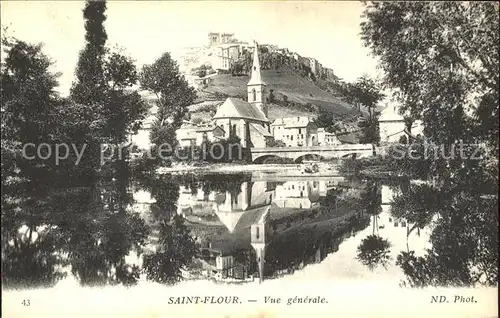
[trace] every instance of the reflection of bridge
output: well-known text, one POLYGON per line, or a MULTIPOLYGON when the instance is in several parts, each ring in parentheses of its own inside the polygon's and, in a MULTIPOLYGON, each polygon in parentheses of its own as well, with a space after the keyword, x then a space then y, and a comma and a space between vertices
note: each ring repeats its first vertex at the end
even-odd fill
POLYGON ((296 147, 280 147, 258 148, 250 148, 252 158, 252 162, 261 163, 266 159, 276 157, 289 158, 294 160, 294 162, 300 162, 305 159, 322 159, 339 158, 351 156, 362 157, 368 157, 374 155, 374 146, 371 144, 341 144, 343 145, 329 146, 318 146, 296 147))

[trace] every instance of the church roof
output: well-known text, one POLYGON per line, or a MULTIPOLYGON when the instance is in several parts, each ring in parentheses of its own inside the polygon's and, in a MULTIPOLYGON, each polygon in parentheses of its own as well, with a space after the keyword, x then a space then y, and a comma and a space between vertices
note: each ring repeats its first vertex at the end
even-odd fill
POLYGON ((263 127, 259 124, 254 123, 250 123, 250 127, 255 130, 260 134, 267 137, 272 137, 274 136, 263 127))
POLYGON ((242 212, 216 212, 216 214, 219 218, 219 219, 226 227, 230 233, 248 228, 253 224, 257 223, 264 214, 269 211, 271 205, 267 205, 262 207, 250 209, 242 212))
POLYGON ((254 105, 245 101, 230 97, 219 107, 216 113, 212 119, 235 118, 250 119, 262 122, 269 122, 266 116, 254 105))

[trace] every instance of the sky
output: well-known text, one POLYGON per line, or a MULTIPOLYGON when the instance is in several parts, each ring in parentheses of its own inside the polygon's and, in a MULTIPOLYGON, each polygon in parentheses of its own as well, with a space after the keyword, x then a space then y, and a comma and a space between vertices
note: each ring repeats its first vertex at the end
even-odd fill
MULTIPOLYGON (((108 1, 105 26, 108 37, 108 46, 123 48, 126 53, 136 60, 138 66, 150 63, 167 51, 174 54, 184 47, 201 46, 208 44, 208 32, 221 32, 234 33, 236 38, 243 40, 255 40, 263 44, 274 44, 305 56, 315 58, 326 67, 332 68, 339 77, 347 81, 352 81, 365 73, 374 76, 378 75, 375 59, 370 56, 368 49, 363 47, 360 34, 362 3, 351 1, 306 1, 302 2, 238 1, 108 1)), ((84 22, 82 12, 84 1, 1 1, 1 26, 8 26, 9 35, 28 42, 44 44, 44 52, 55 62, 54 71, 60 72, 60 90, 63 95, 67 94, 73 80, 79 51, 84 47, 84 22)))

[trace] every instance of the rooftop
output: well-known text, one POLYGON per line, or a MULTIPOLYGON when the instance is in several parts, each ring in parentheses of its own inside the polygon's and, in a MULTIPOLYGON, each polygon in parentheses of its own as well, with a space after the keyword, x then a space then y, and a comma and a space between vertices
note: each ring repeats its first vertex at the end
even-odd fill
POLYGON ((238 118, 251 119, 262 122, 269 122, 265 115, 254 105, 239 99, 229 97, 218 109, 213 119, 230 118, 238 118))
POLYGON ((306 127, 309 123, 313 123, 313 119, 308 117, 302 116, 298 116, 300 117, 279 118, 278 118, 270 125, 273 126, 280 126, 282 125, 286 127, 284 128, 289 128, 306 127))

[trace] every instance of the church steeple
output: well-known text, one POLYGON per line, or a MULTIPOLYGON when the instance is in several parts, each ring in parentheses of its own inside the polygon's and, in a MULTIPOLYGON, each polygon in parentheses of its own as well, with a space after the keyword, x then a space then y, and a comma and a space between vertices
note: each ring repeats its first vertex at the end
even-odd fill
POLYGON ((247 85, 248 98, 248 102, 253 104, 259 108, 264 114, 267 118, 267 112, 266 97, 267 99, 266 90, 266 84, 261 75, 260 65, 259 58, 259 48, 257 42, 254 42, 254 46, 253 63, 251 72, 251 76, 250 80, 247 85))
POLYGON ((262 79, 260 70, 259 51, 258 43, 254 41, 254 46, 253 63, 252 67, 251 78, 249 82, 248 83, 249 86, 258 85, 266 85, 266 84, 262 79))
POLYGON ((255 251, 256 255, 256 261, 258 266, 259 276, 259 283, 261 283, 264 279, 265 256, 265 252, 267 241, 267 232, 266 234, 267 226, 267 220, 269 213, 269 206, 259 220, 259 221, 252 225, 251 226, 251 244, 255 251))

